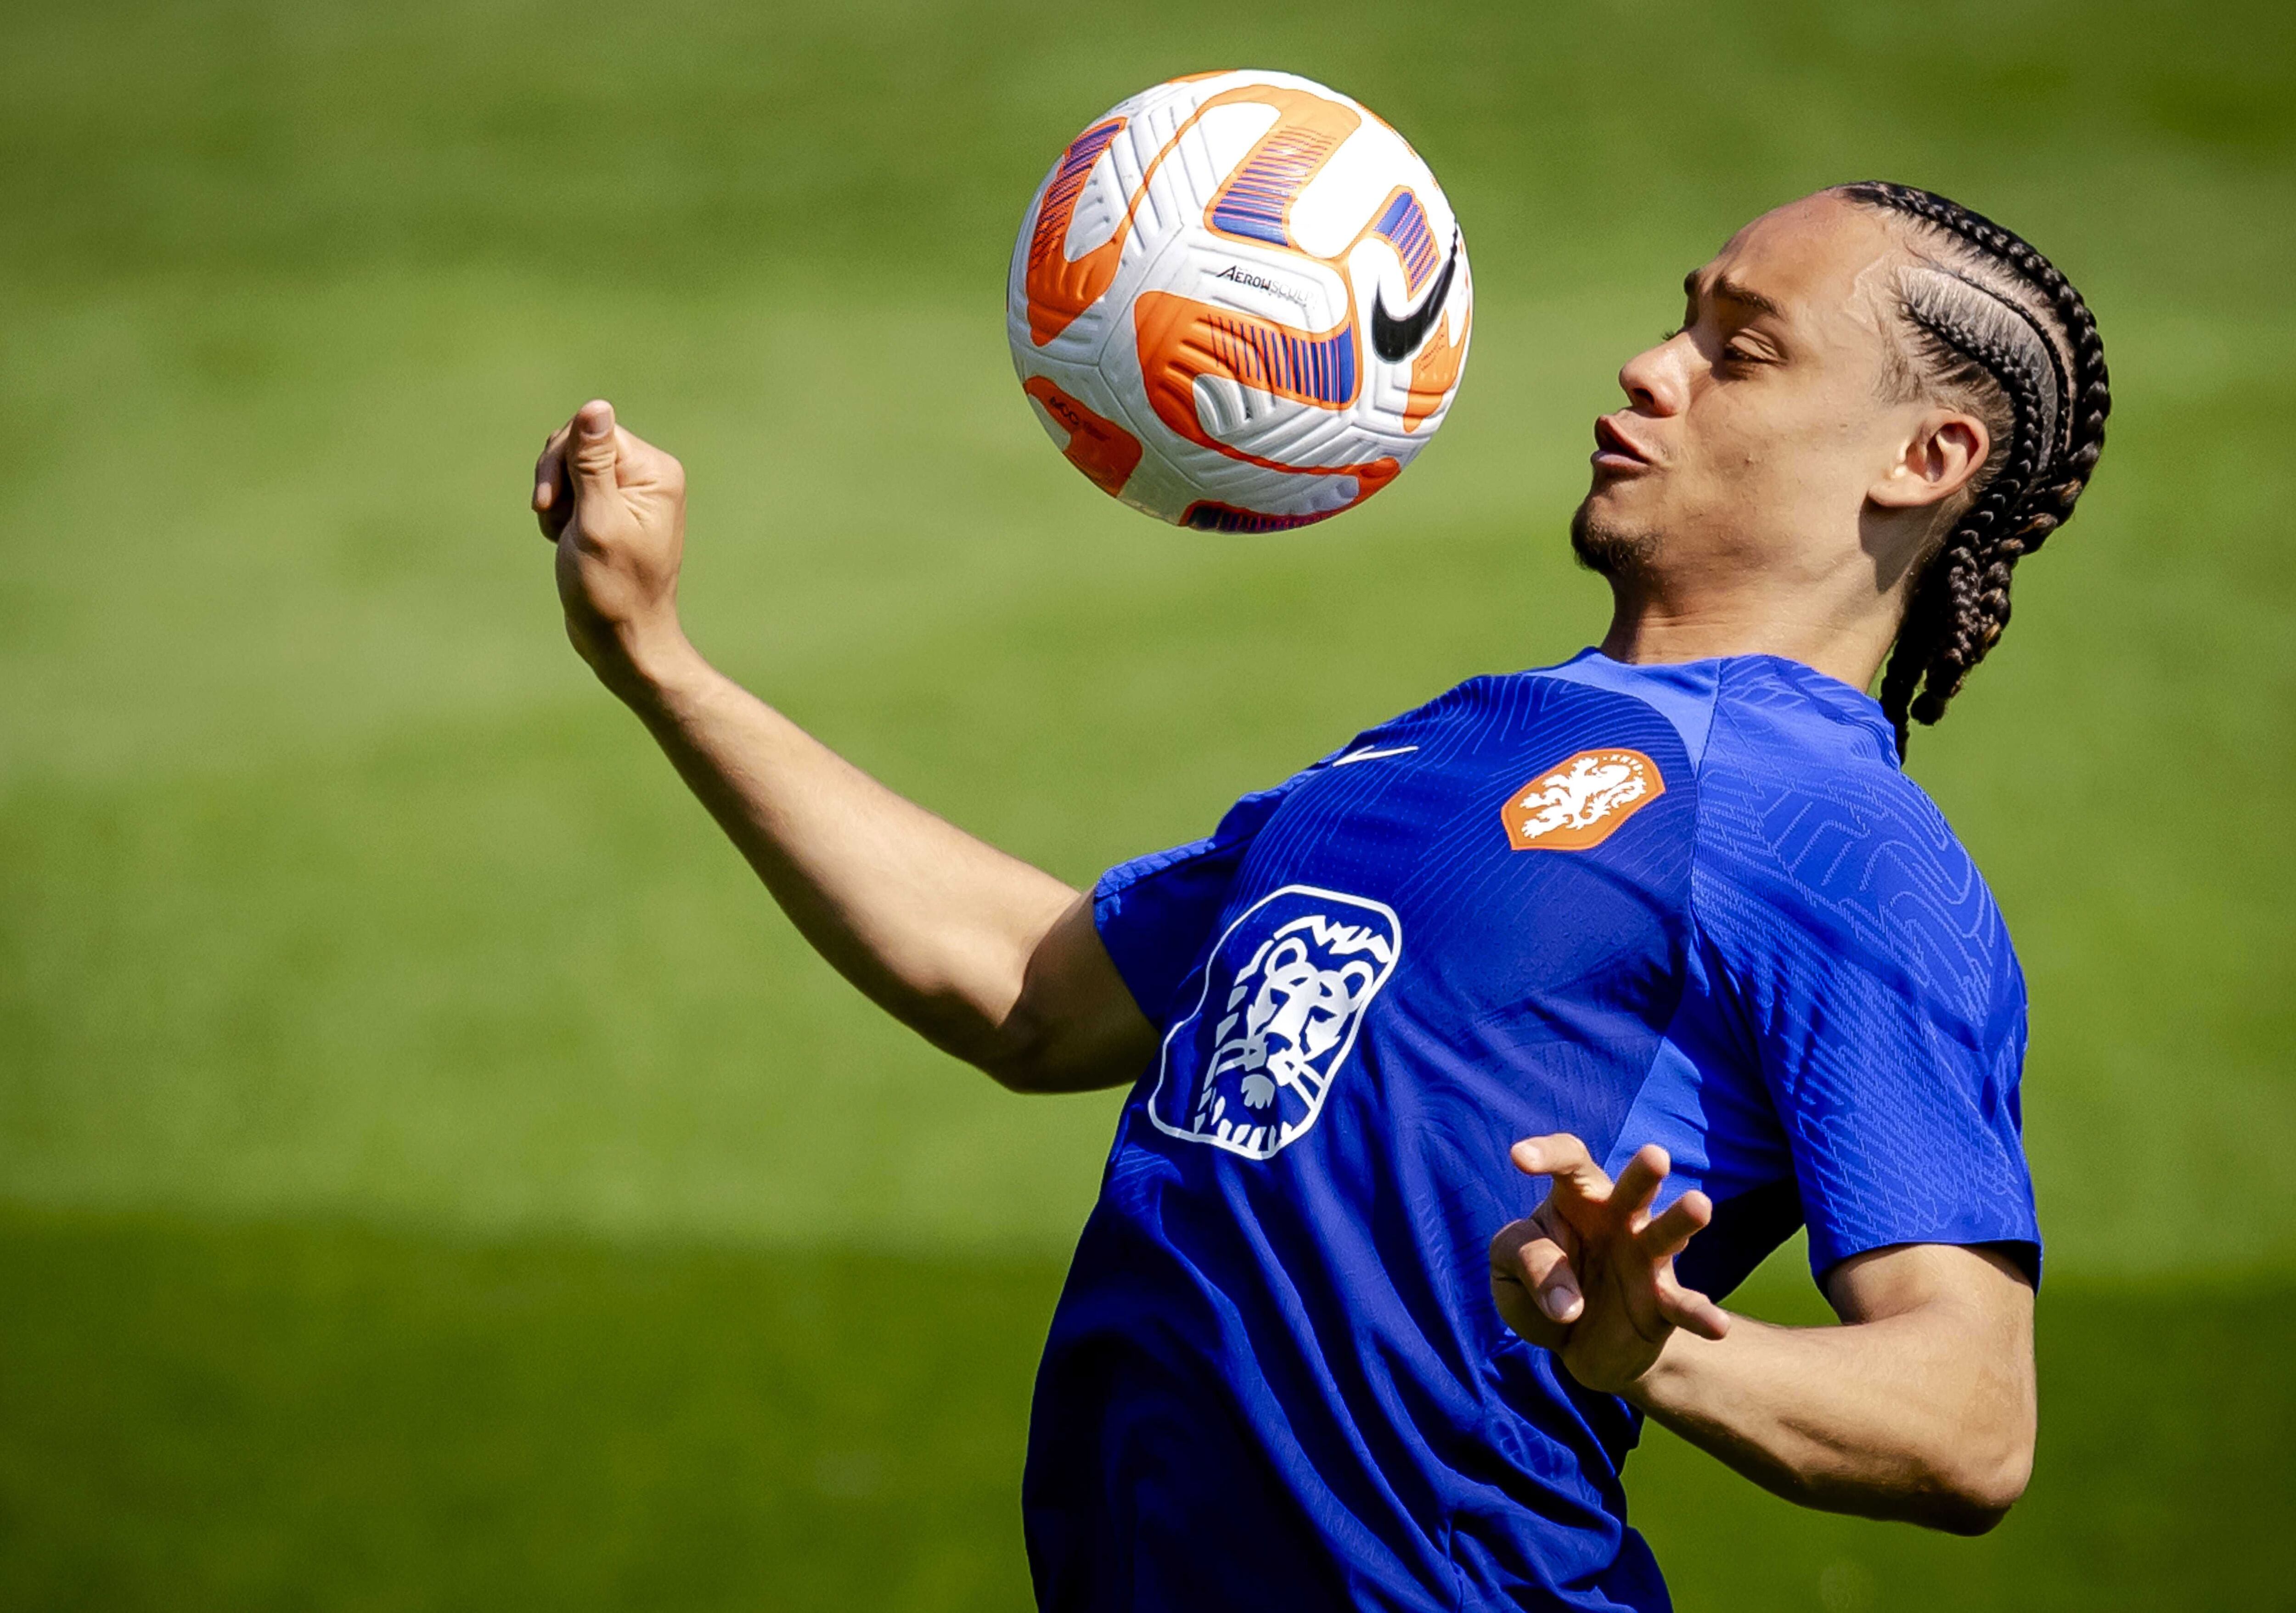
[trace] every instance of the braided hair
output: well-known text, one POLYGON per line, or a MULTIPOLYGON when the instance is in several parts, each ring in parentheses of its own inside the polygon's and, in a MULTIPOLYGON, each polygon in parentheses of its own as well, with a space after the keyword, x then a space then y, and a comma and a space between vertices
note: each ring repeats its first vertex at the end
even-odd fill
POLYGON ((2102 341, 2088 307, 2064 275, 2027 242, 1978 213, 1928 191, 1881 181, 1838 186, 1835 193, 1856 204, 1898 215, 1913 224, 1919 260, 1898 274, 1898 313, 1907 348, 1898 374, 1908 396, 1937 395, 1956 400, 1984 420, 1994 440, 1969 504, 1915 577, 1879 695, 1905 755, 1912 721, 1933 725, 2009 623, 2013 568, 2069 518, 2101 454, 2112 399, 2102 341))

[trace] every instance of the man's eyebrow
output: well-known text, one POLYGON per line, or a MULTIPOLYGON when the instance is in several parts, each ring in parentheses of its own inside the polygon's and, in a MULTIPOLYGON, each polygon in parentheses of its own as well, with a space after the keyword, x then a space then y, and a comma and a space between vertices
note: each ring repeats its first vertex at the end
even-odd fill
MULTIPOLYGON (((1706 291, 1716 299, 1731 301, 1770 315, 1783 317, 1783 311, 1775 300, 1724 275, 1718 275, 1706 291)), ((1700 294, 1700 270, 1694 269, 1685 275, 1684 291, 1686 298, 1695 302, 1700 294)))

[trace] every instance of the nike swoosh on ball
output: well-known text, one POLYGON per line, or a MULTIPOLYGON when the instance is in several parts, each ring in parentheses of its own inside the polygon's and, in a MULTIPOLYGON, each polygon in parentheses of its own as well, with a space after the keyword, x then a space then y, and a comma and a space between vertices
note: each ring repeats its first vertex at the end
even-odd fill
POLYGON ((1383 289, 1375 293, 1371 322, 1372 346, 1379 357, 1390 363, 1401 362, 1420 346, 1442 312, 1459 257, 1456 245, 1421 308, 1398 319, 1385 309, 1383 289))

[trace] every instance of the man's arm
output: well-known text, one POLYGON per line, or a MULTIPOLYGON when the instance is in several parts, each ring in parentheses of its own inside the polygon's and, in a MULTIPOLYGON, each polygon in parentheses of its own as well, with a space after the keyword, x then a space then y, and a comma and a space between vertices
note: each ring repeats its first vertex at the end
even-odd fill
POLYGON ((873 1000, 936 1044, 1018 1090, 1080 1090, 1132 1080, 1152 1050, 1154 1037, 1097 937, 1088 897, 886 790, 708 665, 685 637, 675 606, 685 520, 683 469, 674 458, 616 426, 610 405, 593 401, 549 438, 537 466, 533 508, 556 551, 556 575, 570 639, 599 676, 637 716, 810 944, 873 1000))
POLYGON ((1612 1184, 1574 1136, 1529 1139, 1513 1150, 1519 1168, 1554 1178, 1554 1191, 1538 1213, 1501 1231, 1491 1247, 1493 1293, 1505 1321, 1527 1340, 1554 1350, 1571 1376, 1590 1388, 1618 1394, 1764 1486, 1800 1504, 1973 1534, 1991 1528, 2022 1493, 2030 1470, 2037 1420, 2032 1349, 2032 1291, 2015 1265, 1988 1249, 1906 1245, 1853 1257, 1830 1273, 1825 1288, 1843 1327, 1789 1329, 1726 1314, 1675 1281, 1672 1260, 1711 1216, 1711 1203, 1693 1191, 1655 1218, 1648 1212, 1669 1165, 1662 1148, 1644 1147, 1612 1184))
POLYGON ((2037 1418, 2032 1350, 2032 1291, 2014 1265, 1990 1249, 1913 1244, 1854 1257, 1829 1273, 1824 1290, 1845 1326, 1792 1329, 1736 1316, 1726 1338, 1713 1342, 1678 1331, 1628 1396, 1660 1421, 1775 1494, 1806 1506, 1921 1523, 1958 1533, 1979 1534, 1997 1524, 2022 1494, 2030 1473, 2037 1418))

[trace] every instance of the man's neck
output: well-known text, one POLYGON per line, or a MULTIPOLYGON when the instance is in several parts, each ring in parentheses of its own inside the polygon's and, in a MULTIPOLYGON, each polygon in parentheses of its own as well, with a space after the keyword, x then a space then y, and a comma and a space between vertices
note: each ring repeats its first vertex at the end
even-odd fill
POLYGON ((1860 690, 1869 688, 1889 647, 1892 628, 1869 611, 1849 622, 1830 621, 1808 608, 1810 602, 1742 595, 1687 600, 1669 599, 1620 579, 1613 579, 1614 617, 1599 649, 1612 659, 1633 664, 1665 664, 1737 655, 1768 654, 1795 660, 1860 690))

